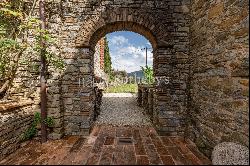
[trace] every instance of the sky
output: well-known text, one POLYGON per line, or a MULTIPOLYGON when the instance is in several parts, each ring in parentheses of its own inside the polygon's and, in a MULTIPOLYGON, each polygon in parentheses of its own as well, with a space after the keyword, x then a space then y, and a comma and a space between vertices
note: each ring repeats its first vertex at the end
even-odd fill
POLYGON ((148 51, 148 66, 152 66, 153 62, 153 60, 152 47, 150 43, 146 38, 139 34, 133 32, 125 31, 117 31, 119 32, 115 32, 107 34, 106 36, 109 42, 109 46, 113 69, 124 70, 128 73, 135 71, 141 70, 140 66, 145 66, 146 64, 146 50, 141 50, 146 47, 150 48, 148 51))

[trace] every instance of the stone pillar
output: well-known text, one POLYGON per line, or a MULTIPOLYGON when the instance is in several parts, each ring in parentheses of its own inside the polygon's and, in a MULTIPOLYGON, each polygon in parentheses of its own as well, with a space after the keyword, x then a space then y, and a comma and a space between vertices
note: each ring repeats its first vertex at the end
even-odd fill
POLYGON ((183 87, 180 74, 182 69, 178 67, 176 59, 176 54, 173 48, 159 48, 155 50, 154 69, 154 73, 157 80, 156 87, 156 92, 154 100, 154 122, 160 135, 182 135, 182 131, 184 130, 183 121, 184 123, 182 114, 185 109, 185 98, 182 93, 183 92, 178 90, 183 87))
POLYGON ((53 78, 49 78, 48 80, 47 97, 47 113, 48 117, 52 117, 54 120, 53 130, 52 133, 51 133, 47 136, 52 139, 60 139, 63 135, 63 113, 61 97, 61 80, 60 75, 56 72, 51 72, 54 76, 53 78))
POLYGON ((74 56, 66 59, 67 64, 67 68, 64 74, 62 84, 62 94, 64 110, 64 127, 66 135, 88 135, 91 124, 94 118, 94 99, 93 76, 93 52, 88 48, 74 48, 75 53, 74 56))

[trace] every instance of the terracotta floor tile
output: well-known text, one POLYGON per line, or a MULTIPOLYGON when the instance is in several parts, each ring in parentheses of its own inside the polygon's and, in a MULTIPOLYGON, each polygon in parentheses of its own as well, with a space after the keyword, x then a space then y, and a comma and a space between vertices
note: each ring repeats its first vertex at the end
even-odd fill
POLYGON ((169 153, 165 146, 163 144, 159 137, 154 135, 150 135, 152 141, 155 146, 155 147, 157 151, 160 155, 169 155, 169 153))
POLYGON ((191 152, 189 149, 190 148, 188 148, 184 145, 181 144, 177 145, 178 150, 183 154, 187 154, 191 152))
POLYGON ((131 165, 164 164, 168 165, 177 164, 211 164, 211 161, 205 157, 202 153, 200 153, 194 144, 190 140, 186 141, 181 137, 165 137, 158 136, 155 132, 155 130, 149 127, 142 128, 122 127, 121 128, 117 127, 103 126, 105 127, 94 128, 92 133, 87 137, 71 136, 67 136, 60 140, 50 140, 46 143, 42 144, 37 140, 33 140, 10 155, 0 162, 3 165, 34 164, 32 165, 40 164, 38 165, 52 164, 56 165, 61 164, 67 164, 82 165, 86 164, 91 165, 99 164, 106 165, 131 165), (121 145, 117 144, 117 140, 124 137, 131 138, 133 144, 125 144, 121 145))
POLYGON ((115 138, 113 137, 106 137, 104 144, 105 145, 113 145, 115 140, 115 138))
POLYGON ((168 156, 160 156, 161 159, 164 165, 175 165, 175 164, 173 160, 172 156, 166 155, 168 156))
POLYGON ((37 146, 38 143, 35 141, 33 140, 29 142, 26 146, 22 147, 21 148, 16 150, 15 152, 8 156, 2 161, 0 161, 0 164, 9 165, 11 165, 11 163, 19 163, 26 159, 27 158, 29 154, 29 150, 34 146, 37 146), (18 154, 22 154, 21 156, 17 157, 11 157, 13 156, 17 156, 18 154))
POLYGON ((153 144, 153 143, 150 137, 142 137, 142 141, 144 145, 147 144, 153 144))
POLYGON ((179 151, 177 147, 169 147, 167 148, 170 154, 174 160, 174 162, 178 165, 188 165, 192 164, 192 162, 185 158, 179 151))
POLYGON ((86 165, 98 165, 99 164, 99 160, 101 155, 101 153, 90 153, 86 163, 86 165))
POLYGON ((201 160, 202 164, 209 165, 211 165, 211 161, 204 155, 200 152, 199 151, 196 146, 192 145, 187 145, 187 146, 195 156, 201 160))
POLYGON ((93 146, 92 153, 97 153, 101 151, 103 144, 104 144, 105 138, 104 136, 101 136, 97 137, 97 138, 93 146))
POLYGON ((172 140, 173 139, 179 142, 182 142, 184 144, 194 145, 194 144, 189 138, 179 137, 181 136, 177 136, 173 137, 168 137, 172 140))
POLYGON ((144 145, 143 147, 141 142, 137 142, 139 143, 134 145, 135 147, 136 156, 137 155, 146 155, 146 153, 144 147, 144 145))
MULTIPOLYGON (((56 156, 59 151, 60 154, 60 151, 64 151, 65 146, 62 145, 65 143, 66 145, 66 141, 64 142, 57 142, 59 141, 57 140, 56 141, 52 141, 48 142, 52 144, 49 145, 47 143, 44 147, 43 145, 43 154, 32 164, 36 164, 40 165, 44 164, 48 164, 49 160, 54 156, 56 156)), ((59 162, 61 158, 61 156, 57 158, 58 160, 59 162)), ((68 150, 70 149, 68 148, 67 148, 68 150)), ((52 160, 55 161, 57 160, 52 160)), ((63 155, 62 157, 64 157, 63 155)))
POLYGON ((156 147, 156 149, 160 156, 161 155, 169 155, 169 153, 166 147, 162 146, 163 147, 156 147))
POLYGON ((202 163, 194 154, 190 153, 188 154, 184 154, 183 156, 191 161, 192 165, 202 165, 202 163))
POLYGON ((84 143, 86 139, 87 138, 79 138, 73 145, 70 149, 70 152, 75 152, 79 151, 79 150, 82 146, 83 144, 84 146, 84 143))
POLYGON ((116 135, 116 127, 107 126, 103 126, 102 128, 101 126, 101 129, 99 133, 99 137, 101 135, 108 137, 115 137, 116 135))
POLYGON ((125 145, 124 148, 124 158, 126 162, 126 165, 135 165, 136 163, 135 149, 133 145, 125 145))
POLYGON ((113 153, 114 149, 113 146, 104 146, 102 152, 100 159, 100 163, 98 164, 103 165, 111 165, 113 157, 113 153))
POLYGON ((75 154, 75 157, 72 163, 75 165, 82 165, 86 164, 88 158, 92 148, 92 146, 87 146, 85 145, 81 147, 79 151, 75 154))
POLYGON ((142 139, 139 133, 139 130, 134 130, 133 133, 134 143, 136 155, 146 155, 145 149, 143 144, 142 139))
POLYGON ((116 145, 115 148, 112 159, 113 159, 112 161, 112 165, 126 165, 126 162, 124 156, 124 146, 122 145, 116 145))
POLYGON ((136 165, 149 165, 149 163, 148 156, 136 156, 136 165))
POLYGON ((160 138, 165 146, 175 146, 173 142, 171 141, 169 137, 165 136, 161 136, 158 138, 160 138))
POLYGON ((147 145, 145 148, 148 155, 148 156, 150 163, 150 164, 157 165, 162 164, 162 162, 154 146, 155 145, 147 145))
POLYGON ((177 137, 173 137, 171 138, 170 138, 173 143, 174 141, 174 144, 178 147, 179 151, 183 154, 191 153, 190 149, 185 146, 187 145, 183 143, 186 141, 183 141, 185 140, 177 137))
POLYGON ((154 145, 161 146, 162 144, 162 143, 158 136, 156 135, 150 135, 150 137, 152 141, 154 144, 154 145))
POLYGON ((20 165, 31 165, 34 161, 36 159, 42 155, 42 154, 43 153, 39 152, 36 151, 36 147, 32 147, 34 148, 30 149, 29 154, 26 159, 24 159, 21 163, 20 161, 20 165))
POLYGON ((70 152, 69 153, 70 149, 69 147, 61 147, 56 153, 56 155, 53 155, 46 157, 50 159, 47 159, 48 163, 48 164, 52 165, 59 164, 63 163, 66 159, 70 152))
POLYGON ((75 142, 79 139, 79 136, 67 136, 64 138, 62 139, 65 139, 67 144, 64 145, 66 146, 73 146, 75 142))
MULTIPOLYGON (((58 154, 58 158, 57 156, 58 159, 60 155, 61 156, 65 155, 63 159, 60 160, 62 161, 58 161, 58 163, 66 165, 72 165, 74 162, 74 160, 77 155, 77 154, 83 146, 86 138, 79 138, 69 150, 64 150, 66 151, 62 154, 58 154)), ((50 164, 57 164, 53 162, 53 163, 50 164)))

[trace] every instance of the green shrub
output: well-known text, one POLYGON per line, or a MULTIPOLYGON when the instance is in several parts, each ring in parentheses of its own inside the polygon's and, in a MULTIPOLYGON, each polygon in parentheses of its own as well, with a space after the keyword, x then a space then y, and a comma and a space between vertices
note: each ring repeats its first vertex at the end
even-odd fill
POLYGON ((141 68, 143 72, 144 77, 147 84, 151 84, 154 83, 153 70, 153 68, 148 66, 145 67, 145 68, 141 66, 141 68))
MULTIPOLYGON (((41 113, 37 112, 35 112, 34 117, 34 119, 31 125, 31 127, 26 130, 22 137, 22 141, 28 140, 33 138, 37 133, 38 131, 37 126, 41 124, 41 113)), ((47 127, 53 127, 54 123, 54 119, 51 117, 47 117, 45 120, 45 125, 46 123, 47 127)))

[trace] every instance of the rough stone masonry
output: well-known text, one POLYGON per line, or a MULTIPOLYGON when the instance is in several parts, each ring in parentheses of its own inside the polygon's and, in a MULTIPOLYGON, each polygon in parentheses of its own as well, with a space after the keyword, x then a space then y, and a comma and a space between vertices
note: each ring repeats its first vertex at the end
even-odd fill
MULTIPOLYGON (((48 89, 48 115, 54 117, 56 121, 52 137, 59 138, 64 134, 69 135, 88 135, 93 121, 94 111, 94 89, 92 83, 94 71, 93 58, 95 46, 99 39, 108 33, 121 30, 126 30, 139 33, 149 39, 154 49, 154 68, 155 76, 161 77, 164 76, 172 77, 171 85, 155 87, 159 90, 155 98, 156 102, 154 109, 157 119, 155 123, 159 132, 163 134, 172 135, 182 135, 184 131, 184 114, 186 111, 187 100, 186 87, 189 69, 188 59, 189 47, 189 26, 190 18, 189 1, 140 1, 136 0, 124 1, 104 1, 70 0, 68 1, 48 1, 46 5, 46 10, 47 26, 52 35, 59 40, 59 46, 58 53, 64 60, 66 64, 66 69, 62 71, 49 70, 48 89)), ((37 94, 32 96, 28 88, 20 88, 23 82, 31 79, 26 76, 15 80, 15 85, 12 92, 19 96, 36 98, 37 94), (18 87, 21 91, 15 92, 18 87)), ((27 2, 27 11, 31 5, 27 2)))
MULTIPOLYGON (((248 46, 249 35, 248 31, 249 13, 247 0, 126 0, 49 0, 46 5, 47 27, 54 37, 58 39, 59 48, 57 48, 58 55, 65 59, 66 69, 61 71, 49 69, 48 90, 48 115, 53 116, 56 121, 51 138, 59 138, 63 135, 88 135, 93 123, 95 102, 94 88, 91 82, 94 72, 93 62, 94 48, 100 38, 111 32, 123 30, 136 32, 146 37, 153 45, 154 71, 155 77, 170 77, 170 84, 161 83, 155 88, 153 112, 154 116, 154 125, 159 133, 165 135, 181 135, 188 134, 206 154, 210 156, 211 148, 218 143, 225 140, 240 142, 248 146, 249 138, 248 126, 249 122, 248 109, 249 95, 248 97, 249 74, 247 68, 249 67, 248 46)), ((21 67, 18 73, 27 73, 16 79, 11 91, 12 96, 38 99, 38 84, 33 87, 23 85, 30 79, 38 80, 38 74, 28 72, 21 67)), ((30 4, 28 0, 25 10, 29 10, 30 4)))
POLYGON ((201 0, 191 2, 192 10, 192 22, 190 27, 191 31, 190 38, 190 60, 192 61, 191 74, 189 117, 191 126, 190 131, 198 146, 205 153, 210 156, 212 148, 221 142, 227 141, 238 142, 249 147, 249 57, 249 0, 243 0, 206 1, 201 0))

